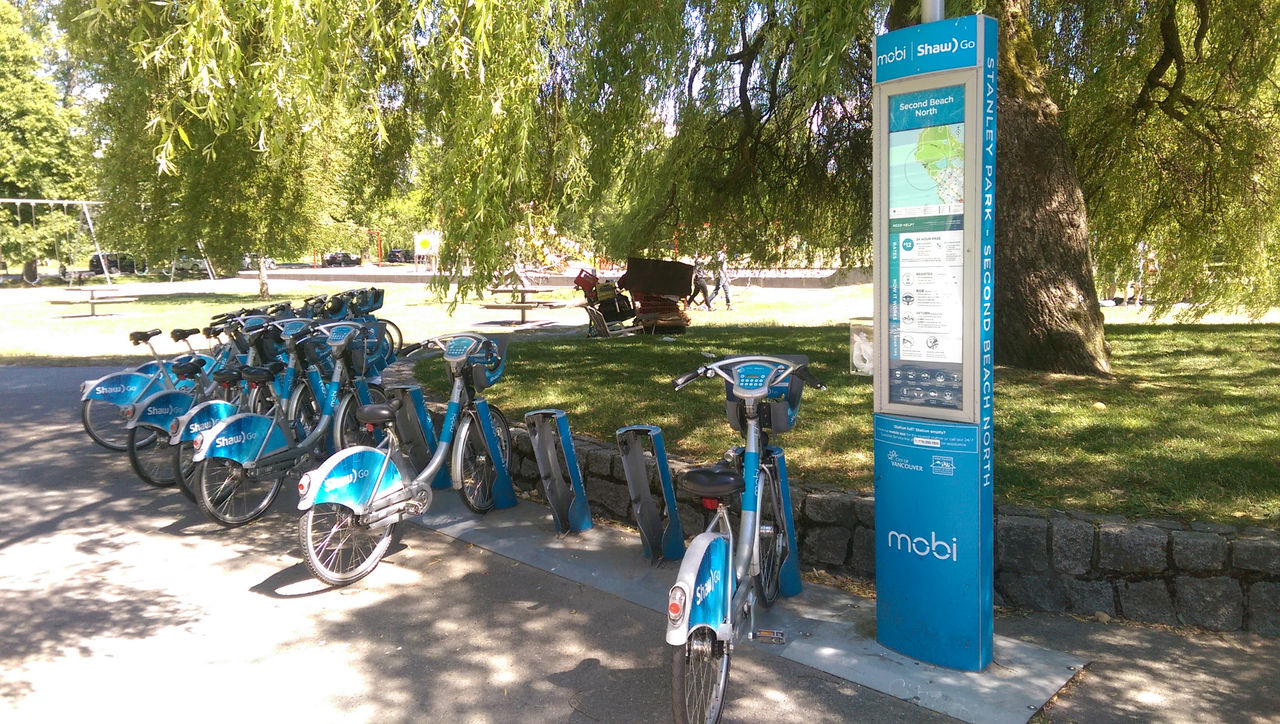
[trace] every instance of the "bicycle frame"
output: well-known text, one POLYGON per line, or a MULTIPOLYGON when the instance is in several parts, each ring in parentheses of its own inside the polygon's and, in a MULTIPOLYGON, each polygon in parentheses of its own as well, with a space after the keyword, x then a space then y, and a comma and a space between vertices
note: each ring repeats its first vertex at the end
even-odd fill
MULTIPOLYGON (((432 453, 429 462, 416 475, 408 474, 409 463, 401 453, 399 442, 388 442, 387 449, 358 446, 342 450, 319 468, 304 476, 299 482, 300 499, 298 509, 304 511, 323 502, 345 505, 358 515, 368 515, 379 523, 386 520, 394 523, 403 517, 400 513, 405 504, 429 490, 450 487, 442 481, 461 416, 468 407, 475 410, 487 449, 497 472, 493 493, 495 508, 513 507, 516 503, 509 472, 501 455, 493 454, 500 447, 487 402, 483 397, 471 397, 463 373, 470 364, 474 343, 466 345, 446 345, 444 341, 474 337, 437 337, 454 374, 450 397, 438 437, 419 394, 411 396, 414 404, 410 410, 402 403, 399 424, 403 432, 407 415, 415 418, 432 453)), ((486 383, 491 383, 503 374, 501 365, 496 371, 483 370, 486 383)), ((461 487, 460 478, 450 484, 456 488, 461 487)))
MULTIPOLYGON (((670 594, 670 604, 666 642, 683 647, 692 631, 703 627, 713 630, 717 639, 731 645, 741 637, 744 622, 754 618, 755 588, 750 579, 760 572, 760 509, 763 493, 760 477, 761 466, 768 465, 777 473, 783 526, 787 529, 786 551, 779 572, 779 593, 788 597, 800 592, 799 570, 795 558, 796 544, 784 453, 778 446, 761 449, 763 435, 760 414, 765 398, 786 389, 783 385, 792 372, 775 379, 775 369, 796 364, 783 358, 758 357, 741 359, 742 372, 734 365, 735 381, 719 368, 724 362, 699 369, 698 373, 677 381, 677 389, 700 376, 720 375, 733 384, 731 397, 742 401, 744 446, 731 450, 729 457, 740 461, 744 485, 736 546, 726 507, 722 502, 706 531, 695 537, 685 555, 670 594)), ((794 422, 795 410, 786 409, 786 422, 777 421, 786 429, 794 422)), ((754 621, 748 629, 754 637, 754 621)))

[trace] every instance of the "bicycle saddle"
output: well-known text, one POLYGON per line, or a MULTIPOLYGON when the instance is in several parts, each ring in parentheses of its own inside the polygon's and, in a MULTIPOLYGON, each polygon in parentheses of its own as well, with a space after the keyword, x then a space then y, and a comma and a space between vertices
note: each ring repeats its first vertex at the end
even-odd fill
POLYGON ((194 377, 199 375, 205 364, 206 360, 202 358, 196 358, 190 361, 179 362, 172 364, 172 371, 176 374, 183 377, 194 377))
POLYGON ((697 497, 710 498, 722 498, 745 491, 745 481, 742 475, 729 464, 722 461, 713 465, 689 469, 680 477, 680 487, 685 491, 697 497))
POLYGON ((356 420, 363 424, 388 424, 394 422, 399 404, 398 399, 391 402, 360 405, 355 414, 356 420))
POLYGON ((211 375, 212 379, 219 384, 228 385, 237 382, 241 379, 241 367, 225 368, 214 371, 211 375))
POLYGON ((129 334, 129 340, 135 345, 139 345, 162 333, 160 329, 153 329, 148 331, 134 331, 129 334))
POLYGON ((179 342, 193 335, 197 334, 202 330, 196 329, 173 329, 170 334, 171 338, 174 342, 179 342))
POLYGON ((273 360, 265 365, 259 366, 247 366, 240 368, 240 373, 242 378, 250 382, 257 383, 264 383, 272 381, 276 375, 285 368, 285 364, 277 360, 273 360))

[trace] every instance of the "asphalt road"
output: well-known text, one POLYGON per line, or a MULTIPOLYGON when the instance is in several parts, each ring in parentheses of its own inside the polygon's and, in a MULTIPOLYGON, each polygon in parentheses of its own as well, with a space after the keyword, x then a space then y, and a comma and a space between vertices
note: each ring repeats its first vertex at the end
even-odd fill
MULTIPOLYGON (((418 527, 407 527, 401 545, 366 582, 331 591, 311 579, 297 550, 295 495, 285 490, 267 518, 231 531, 209 523, 175 491, 149 488, 134 476, 124 455, 97 449, 82 431, 78 418, 77 385, 96 370, 0 367, 0 418, 8 424, 0 445, 0 503, 4 511, 0 543, 0 720, 28 723, 128 719, 139 722, 265 721, 356 722, 668 721, 670 663, 661 614, 418 527)), ((806 667, 745 648, 735 658, 726 721, 806 722, 869 721, 943 721, 947 718, 806 667)))

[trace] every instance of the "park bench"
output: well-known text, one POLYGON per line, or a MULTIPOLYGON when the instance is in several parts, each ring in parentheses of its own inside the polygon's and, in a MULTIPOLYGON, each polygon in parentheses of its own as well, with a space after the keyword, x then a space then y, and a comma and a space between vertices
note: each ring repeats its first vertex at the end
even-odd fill
POLYGON ((138 297, 122 296, 96 296, 100 293, 112 293, 120 291, 117 287, 92 286, 88 287, 65 287, 66 291, 82 294, 87 293, 87 297, 68 299, 61 299, 49 300, 52 305, 89 305, 89 316, 96 316, 96 308, 100 305, 120 304, 138 301, 138 297))

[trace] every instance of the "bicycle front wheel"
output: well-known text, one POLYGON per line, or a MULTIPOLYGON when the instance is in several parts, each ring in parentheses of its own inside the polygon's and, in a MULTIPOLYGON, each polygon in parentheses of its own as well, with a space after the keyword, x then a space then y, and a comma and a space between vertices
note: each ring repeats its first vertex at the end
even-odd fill
POLYGON ((672 677, 673 714, 676 724, 714 724, 721 719, 730 666, 730 651, 725 642, 719 641, 712 630, 703 626, 691 632, 685 646, 673 649, 672 677))
POLYGON ((158 487, 170 487, 176 484, 174 461, 175 448, 169 444, 169 435, 159 434, 154 428, 138 426, 128 430, 126 446, 130 465, 138 476, 147 484, 158 487))
MULTIPOLYGON (((484 439, 484 434, 475 408, 469 408, 460 422, 454 448, 451 469, 454 481, 467 508, 476 513, 486 513, 494 507, 492 487, 497 477, 497 468, 484 439)), ((499 453, 504 466, 510 462, 511 437, 509 424, 504 414, 495 406, 490 405, 490 416, 498 441, 499 453)))
MULTIPOLYGON (((129 431, 127 427, 129 419, 126 413, 127 408, 103 400, 87 399, 82 402, 81 416, 84 428, 92 440, 99 445, 109 450, 123 452, 127 450, 129 431)), ((138 443, 145 444, 149 442, 148 438, 139 436, 138 443)))
POLYGON ((195 490, 198 485, 198 479, 196 475, 198 465, 193 461, 194 453, 194 446, 192 442, 187 441, 170 448, 173 452, 172 461, 174 478, 181 493, 193 503, 199 504, 195 490))
POLYGON ((282 486, 283 473, 263 475, 260 471, 247 471, 237 462, 223 458, 208 458, 199 464, 198 483, 196 487, 197 503, 201 511, 211 519, 224 526, 231 527, 242 525, 252 521, 263 515, 272 503, 282 486))
POLYGON ((776 600, 779 592, 781 566, 787 553, 787 524, 782 507, 780 483, 769 467, 761 465, 758 482, 761 489, 758 546, 760 565, 759 573, 753 577, 758 602, 765 608, 771 607, 776 600))
POLYGON ((347 585, 360 579, 372 572, 388 549, 393 536, 394 524, 374 531, 360 523, 352 509, 335 503, 320 503, 308 509, 299 520, 299 542, 308 568, 316 578, 331 586, 347 585))

